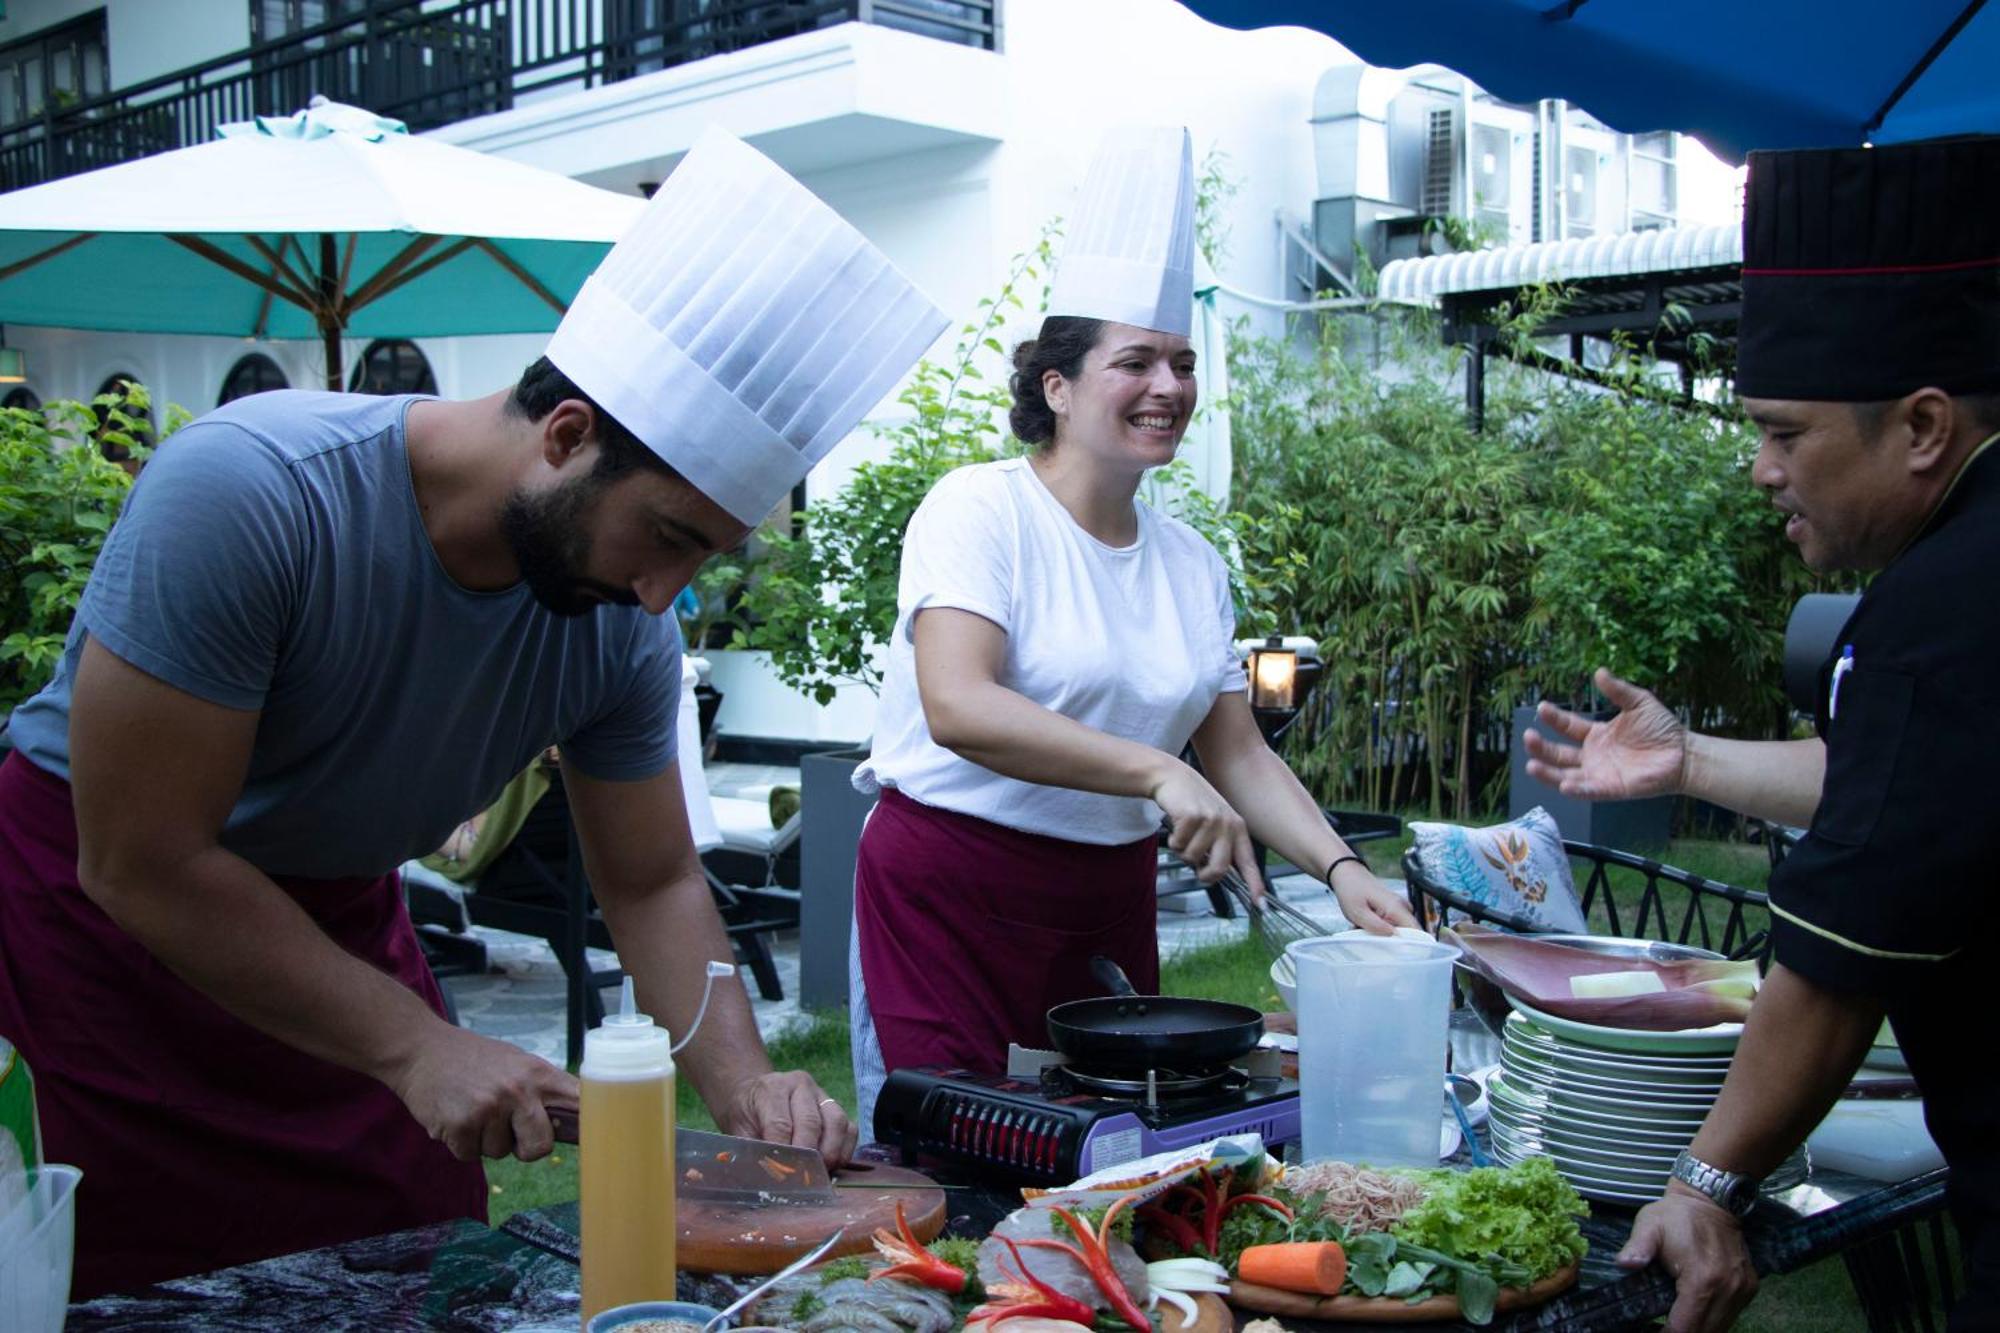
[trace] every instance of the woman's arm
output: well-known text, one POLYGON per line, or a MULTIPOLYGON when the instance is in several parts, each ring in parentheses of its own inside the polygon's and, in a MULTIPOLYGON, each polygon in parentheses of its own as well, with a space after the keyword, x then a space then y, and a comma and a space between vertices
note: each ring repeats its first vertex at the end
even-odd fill
MULTIPOLYGON (((1249 811, 1249 829, 1256 839, 1311 875, 1320 876, 1338 859, 1356 855, 1328 824, 1314 798, 1264 740, 1243 691, 1223 692, 1193 737, 1193 743, 1211 782, 1236 809, 1249 811)), ((1347 860, 1333 873, 1331 885, 1345 916, 1354 924, 1379 933, 1398 925, 1416 926, 1416 920, 1404 900, 1381 884, 1364 862, 1347 860)))
POLYGON ((1193 866, 1204 884, 1216 881, 1233 865, 1246 881, 1261 892, 1247 824, 1203 777, 1180 760, 1153 747, 1097 731, 1041 705, 998 682, 1005 657, 1006 632, 974 612, 935 607, 916 613, 912 625, 918 692, 933 741, 969 761, 1016 780, 1112 795, 1146 797, 1158 803, 1174 825, 1168 845, 1193 866))

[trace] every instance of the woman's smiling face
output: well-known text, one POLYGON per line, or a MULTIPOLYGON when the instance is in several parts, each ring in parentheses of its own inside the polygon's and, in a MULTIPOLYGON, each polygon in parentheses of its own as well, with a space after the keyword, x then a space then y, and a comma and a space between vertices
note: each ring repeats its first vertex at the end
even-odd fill
POLYGON ((1058 418, 1058 446, 1081 448, 1112 463, 1123 463, 1142 470, 1171 462, 1197 402, 1194 353, 1185 337, 1107 322, 1073 381, 1052 370, 1044 376, 1044 391, 1058 418))

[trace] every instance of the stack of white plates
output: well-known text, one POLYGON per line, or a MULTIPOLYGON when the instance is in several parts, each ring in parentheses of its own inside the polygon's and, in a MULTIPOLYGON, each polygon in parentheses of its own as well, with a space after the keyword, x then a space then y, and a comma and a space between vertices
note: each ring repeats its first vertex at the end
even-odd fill
POLYGON ((1494 1155, 1509 1166, 1534 1154, 1552 1157, 1559 1172, 1585 1197, 1618 1203, 1645 1204, 1660 1196, 1679 1150, 1688 1146, 1718 1095, 1741 1029, 1739 1023, 1687 1032, 1647 1032, 1596 1027, 1529 1011, 1510 1014, 1503 1031, 1501 1067, 1488 1082, 1494 1155))

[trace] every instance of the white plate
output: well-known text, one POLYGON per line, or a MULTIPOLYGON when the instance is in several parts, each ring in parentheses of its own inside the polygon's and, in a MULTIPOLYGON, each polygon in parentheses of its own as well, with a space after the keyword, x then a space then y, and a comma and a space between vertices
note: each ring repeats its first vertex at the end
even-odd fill
MULTIPOLYGON (((1719 1091, 1719 1085, 1705 1088, 1679 1084, 1662 1084, 1633 1080, 1603 1078, 1562 1070, 1544 1074, 1530 1066, 1518 1071, 1519 1080, 1523 1086, 1533 1085, 1546 1092, 1567 1090, 1604 1098, 1624 1099, 1635 1105, 1643 1104, 1675 1109, 1713 1106, 1719 1091)), ((1517 1074, 1515 1066, 1505 1066, 1510 1074, 1517 1074)))
POLYGON ((1696 1126, 1677 1133, 1659 1134, 1622 1127, 1581 1126, 1571 1131, 1537 1118, 1496 1110, 1492 1123, 1505 1126, 1516 1135, 1532 1137, 1549 1147, 1582 1152, 1611 1147, 1623 1152, 1672 1156, 1691 1144, 1696 1126))
POLYGON ((1659 1116, 1648 1109, 1634 1110, 1625 1102, 1597 1105, 1519 1088, 1503 1074, 1496 1074, 1488 1083, 1490 1097, 1496 1112, 1502 1109, 1559 1123, 1573 1121, 1613 1131, 1633 1129, 1659 1136, 1685 1132, 1690 1136, 1705 1116, 1659 1116))
POLYGON ((1550 1146, 1581 1153, 1606 1152, 1670 1158, 1691 1142, 1692 1133, 1659 1134, 1622 1128, 1610 1129, 1591 1126, 1568 1126, 1507 1111, 1493 1117, 1518 1134, 1532 1135, 1550 1146))
POLYGON ((1701 1124, 1714 1105, 1711 1099, 1695 1105, 1612 1095, 1601 1095, 1566 1087, 1559 1086, 1549 1090, 1548 1095, 1551 1110, 1558 1113, 1566 1109, 1581 1109, 1621 1120, 1636 1117, 1667 1124, 1701 1124))
POLYGON ((1551 1075, 1504 1061, 1503 1068, 1510 1090, 1569 1105, 1581 1104, 1587 1109, 1616 1114, 1634 1112, 1667 1119, 1705 1116, 1716 1100, 1715 1092, 1686 1092, 1676 1088, 1641 1085, 1605 1086, 1596 1081, 1558 1073, 1551 1075))
MULTIPOLYGON (((1636 1191, 1613 1184, 1602 1184, 1592 1178, 1567 1171, 1558 1164, 1557 1171, 1586 1199, 1638 1206, 1653 1202, 1660 1197, 1660 1191, 1636 1191)), ((1496 1148, 1494 1156, 1502 1165, 1516 1166, 1530 1154, 1518 1154, 1496 1148)))
POLYGON ((1545 1013, 1510 997, 1516 1010, 1535 1024, 1560 1037, 1566 1037, 1587 1046, 1607 1050, 1641 1053, 1692 1054, 1733 1054, 1743 1029, 1742 1023, 1726 1023, 1704 1028, 1670 1031, 1614 1028, 1585 1023, 1545 1013))
POLYGON ((1607 1058, 1570 1048, 1558 1050, 1553 1057, 1556 1068, 1601 1079, 1640 1080, 1655 1084, 1720 1089, 1729 1067, 1725 1064, 1714 1067, 1688 1067, 1616 1056, 1607 1058))
POLYGON ((1683 1125, 1678 1129, 1639 1129, 1633 1125, 1585 1125, 1573 1119, 1554 1121, 1540 1115, 1525 1115, 1509 1107, 1497 1107, 1493 1117, 1509 1127, 1579 1151, 1615 1151, 1619 1153, 1676 1153, 1694 1141, 1695 1125, 1683 1125))

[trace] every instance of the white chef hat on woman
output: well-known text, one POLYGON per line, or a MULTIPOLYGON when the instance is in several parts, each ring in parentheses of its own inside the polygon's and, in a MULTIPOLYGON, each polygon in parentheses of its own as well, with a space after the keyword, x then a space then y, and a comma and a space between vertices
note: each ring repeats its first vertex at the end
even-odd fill
POLYGON ((1066 222, 1064 245, 1051 290, 1047 315, 1095 318, 1185 337, 1191 332, 1195 257, 1194 190, 1190 137, 1185 127, 1133 127, 1107 132, 1090 166, 1075 209, 1066 222))
POLYGON ((577 295, 547 349, 548 358, 578 387, 704 494, 747 525, 757 523, 876 405, 946 326, 944 315, 861 234, 765 156, 721 130, 710 130, 697 142, 577 295))

